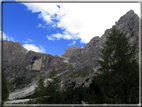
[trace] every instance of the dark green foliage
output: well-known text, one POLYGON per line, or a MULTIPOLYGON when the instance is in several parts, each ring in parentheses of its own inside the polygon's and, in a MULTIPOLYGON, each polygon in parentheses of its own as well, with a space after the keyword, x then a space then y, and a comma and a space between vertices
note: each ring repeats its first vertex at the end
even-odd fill
POLYGON ((87 87, 77 87, 79 88, 72 89, 62 92, 58 92, 58 93, 54 95, 50 98, 48 100, 50 104, 81 104, 83 100, 84 101, 87 100, 88 94, 89 96, 89 91, 87 87))
POLYGON ((66 69, 64 68, 60 68, 62 69, 58 69, 57 72, 58 73, 60 73, 66 71, 66 69))
POLYGON ((100 89, 100 91, 103 95, 103 103, 118 104, 135 104, 139 103, 139 94, 138 96, 139 90, 139 68, 138 61, 135 54, 136 54, 136 44, 132 46, 128 43, 129 39, 126 37, 124 33, 118 30, 114 27, 113 28, 111 33, 107 38, 107 40, 101 51, 100 59, 101 58, 103 60, 99 60, 100 67, 98 70, 99 73, 96 75, 100 78, 98 80, 97 78, 97 83, 100 89))
POLYGON ((53 69, 49 74, 49 78, 53 80, 49 81, 47 81, 47 86, 45 90, 46 90, 46 96, 51 96, 43 101, 45 102, 52 103, 58 102, 57 101, 58 99, 57 98, 59 97, 55 98, 56 94, 57 96, 60 92, 60 83, 61 81, 60 76, 57 76, 57 72, 54 67, 53 69), (54 98, 54 101, 53 99, 54 98))
POLYGON ((5 61, 1 61, 4 62, 8 62, 8 60, 3 60, 5 61))
POLYGON ((68 76, 72 78, 81 77, 83 78, 89 75, 89 74, 94 72, 94 70, 89 68, 90 67, 85 66, 83 69, 76 72, 71 73, 71 74, 68 76))
POLYGON ((73 70, 73 67, 71 63, 70 65, 68 65, 67 69, 69 70, 73 70))
POLYGON ((6 68, 2 68, 2 72, 6 70, 6 68))
POLYGON ((60 94, 60 83, 61 81, 59 75, 57 78, 57 71, 55 71, 55 67, 49 74, 49 77, 47 78, 51 79, 51 81, 47 81, 46 86, 44 86, 44 79, 41 77, 38 82, 37 86, 35 90, 35 92, 32 97, 33 98, 37 98, 38 96, 38 98, 35 102, 43 104, 45 103, 45 104, 49 103, 50 105, 50 103, 55 104, 58 100, 58 96, 56 96, 60 94))
POLYGON ((90 85, 89 86, 89 96, 86 102, 86 103, 91 104, 102 104, 104 99, 103 100, 103 95, 102 91, 99 86, 98 81, 100 81, 99 75, 98 77, 94 77, 90 85))
POLYGON ((9 91, 8 90, 6 78, 3 72, 2 73, 2 101, 8 100, 7 99, 9 95, 9 91))
POLYGON ((70 89, 65 91, 60 89, 60 84, 61 80, 60 77, 55 76, 57 75, 57 74, 55 70, 55 67, 49 74, 49 78, 53 79, 52 80, 47 82, 47 86, 43 87, 43 81, 41 78, 38 83, 38 87, 37 87, 35 92, 32 97, 33 98, 38 98, 33 100, 32 100, 27 103, 29 104, 33 103, 36 104, 81 104, 83 100, 84 101, 88 99, 87 98, 89 94, 89 89, 86 87, 79 87, 74 89, 70 89), (44 89, 39 92, 41 92, 40 95, 38 94, 40 89, 44 89), (40 85, 42 86, 39 86, 40 85), (40 88, 41 87, 43 88, 40 88))
POLYGON ((86 101, 88 99, 89 93, 89 88, 85 87, 77 87, 77 88, 64 91, 59 91, 55 93, 52 93, 50 97, 44 96, 46 97, 38 98, 36 99, 38 100, 32 100, 27 103, 30 104, 80 104, 83 102, 81 101, 86 101))
POLYGON ((34 91, 34 95, 31 97, 41 97, 45 95, 45 89, 44 82, 44 78, 42 77, 40 77, 38 82, 37 85, 37 86, 34 91))
POLYGON ((88 73, 90 72, 77 71, 79 72, 74 72, 68 76, 72 77, 71 78, 81 77, 85 77, 90 74, 88 73))
POLYGON ((66 68, 67 67, 67 63, 59 61, 58 60, 58 64, 63 67, 66 68))
POLYGON ((23 88, 23 85, 27 84, 31 82, 31 78, 19 77, 15 77, 12 81, 8 83, 8 86, 10 91, 14 91, 14 89, 21 88, 23 88))

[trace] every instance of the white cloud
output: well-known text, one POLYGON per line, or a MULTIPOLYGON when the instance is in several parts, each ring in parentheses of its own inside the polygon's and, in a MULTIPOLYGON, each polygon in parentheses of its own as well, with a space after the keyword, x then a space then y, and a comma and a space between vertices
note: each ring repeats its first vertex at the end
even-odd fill
POLYGON ((27 44, 33 42, 33 40, 29 39, 26 41, 22 40, 24 41, 21 41, 27 44))
MULTIPOLYGON (((51 19, 55 18, 52 16, 56 15, 54 14, 59 12, 59 8, 55 5, 57 5, 57 3, 22 3, 27 6, 27 8, 33 12, 33 13, 36 12, 41 12, 38 16, 38 18, 40 18, 44 20, 47 24, 49 23, 53 23, 51 19)), ((17 0, 15 1, 19 1, 21 0, 17 0)))
POLYGON ((58 40, 63 39, 69 40, 73 39, 76 40, 81 38, 76 34, 72 34, 67 31, 64 31, 63 34, 59 33, 50 35, 53 37, 53 38, 58 40))
POLYGON ((34 45, 36 44, 24 44, 23 47, 25 47, 27 50, 31 50, 37 52, 45 53, 45 50, 40 44, 39 47, 37 46, 34 45))
POLYGON ((75 43, 76 45, 76 41, 71 42, 73 43, 67 44, 70 46, 74 45, 75 43))
POLYGON ((105 30, 111 28, 115 23, 115 21, 118 21, 120 17, 130 10, 133 9, 140 17, 140 4, 138 3, 24 3, 28 8, 30 10, 33 12, 40 12, 39 17, 40 18, 42 18, 46 23, 47 24, 53 24, 53 26, 59 27, 66 30, 65 31, 64 34, 56 33, 58 34, 53 34, 50 36, 57 38, 57 39, 61 39, 61 38, 69 40, 70 39, 81 39, 81 42, 86 43, 90 41, 94 36, 101 36, 103 35, 105 30), (55 24, 55 22, 51 19, 54 19, 55 18, 59 20, 59 22, 55 24), (57 14, 57 17, 54 17, 55 14, 57 14), (58 4, 60 7, 59 9, 57 6, 58 4), (69 31, 70 33, 70 34, 68 33, 69 31))
POLYGON ((59 33, 55 34, 50 35, 55 38, 57 38, 57 40, 61 40, 59 39, 63 38, 63 35, 59 33))
POLYGON ((54 41, 55 39, 49 36, 46 36, 48 40, 50 40, 54 41))
POLYGON ((0 31, 0 41, 1 39, 11 41, 15 41, 13 37, 9 36, 8 36, 2 31, 0 31), (3 32, 3 39, 2 37, 1 33, 2 34, 3 32))

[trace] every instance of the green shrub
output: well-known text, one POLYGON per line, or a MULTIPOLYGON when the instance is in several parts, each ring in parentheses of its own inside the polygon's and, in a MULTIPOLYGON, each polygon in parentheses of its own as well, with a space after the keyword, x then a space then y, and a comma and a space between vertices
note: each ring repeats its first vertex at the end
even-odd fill
POLYGON ((85 77, 90 74, 88 73, 90 72, 77 71, 79 72, 74 72, 68 76, 72 78, 79 77, 85 77))
POLYGON ((3 60, 5 61, 1 61, 4 62, 8 62, 8 60, 3 60))

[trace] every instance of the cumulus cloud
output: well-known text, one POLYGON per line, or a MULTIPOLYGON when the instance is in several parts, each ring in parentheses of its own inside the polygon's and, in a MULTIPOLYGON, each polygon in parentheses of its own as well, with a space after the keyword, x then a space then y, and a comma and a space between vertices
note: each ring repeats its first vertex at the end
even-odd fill
POLYGON ((15 41, 13 37, 7 35, 2 31, 0 31, 0 41, 1 39, 11 41, 15 41), (2 34, 2 33, 3 33, 4 34, 2 34), (3 35, 3 38, 2 36, 3 35))
MULTIPOLYGON (((130 10, 133 9, 140 17, 140 7, 139 3, 24 3, 27 7, 30 10, 34 13, 35 12, 40 12, 38 18, 39 18, 43 19, 46 23, 47 24, 52 24, 55 26, 60 28, 65 29, 65 30, 64 34, 56 33, 58 34, 53 34, 50 36, 57 38, 57 39, 61 39, 61 38, 69 40, 70 39, 81 39, 82 44, 83 43, 86 43, 90 41, 94 36, 101 36, 103 35, 105 30, 111 28, 115 23, 115 21, 118 21, 120 17, 130 10), (53 18, 54 19, 59 20, 59 22, 54 22, 53 18), (67 33, 70 32, 70 34, 67 33), (78 35, 73 35, 76 34, 78 35)), ((18 1, 20 0, 16 0, 18 1)))
POLYGON ((76 41, 71 41, 73 42, 67 45, 71 46, 73 45, 76 44, 76 41))
POLYGON ((39 46, 35 46, 35 44, 24 44, 23 47, 24 47, 28 50, 31 50, 37 52, 45 53, 45 49, 40 45, 39 46))
POLYGON ((55 39, 49 36, 46 36, 48 40, 50 40, 54 41, 55 39))

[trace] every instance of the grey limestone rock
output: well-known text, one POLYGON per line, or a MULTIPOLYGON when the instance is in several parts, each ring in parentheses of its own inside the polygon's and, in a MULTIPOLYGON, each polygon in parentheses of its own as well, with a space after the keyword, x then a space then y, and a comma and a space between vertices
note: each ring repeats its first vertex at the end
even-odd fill
MULTIPOLYGON (((77 49, 76 51, 72 51, 72 52, 69 58, 69 62, 72 63, 74 62, 75 64, 75 68, 74 66, 73 72, 76 72, 80 70, 84 72, 86 72, 87 71, 83 69, 86 67, 89 69, 96 69, 100 66, 99 65, 97 61, 99 59, 100 51, 101 48, 104 44, 107 39, 107 37, 111 32, 111 30, 112 28, 105 30, 104 34, 101 37, 97 37, 97 36, 91 39, 91 41, 85 45, 82 49, 77 49)), ((140 35, 139 34, 139 30, 141 30, 142 32, 142 29, 140 29, 139 28, 139 20, 141 21, 137 14, 135 14, 133 10, 131 10, 124 15, 125 16, 120 17, 120 18, 116 24, 111 27, 113 27, 114 26, 126 34, 126 35, 129 39, 129 43, 133 45, 135 42, 138 46, 139 42, 139 36, 142 36, 140 35)), ((73 79, 70 79, 70 81, 73 81, 73 79)), ((139 54, 138 52, 136 56, 138 57, 138 53, 139 54)), ((83 81, 84 81, 84 79, 80 79, 83 81)), ((78 84, 77 80, 76 83, 77 84, 78 84)), ((93 74, 92 76, 94 76, 93 74)), ((78 76, 77 78, 79 78, 78 76)), ((137 49, 138 51, 138 48, 137 49)), ((91 76, 90 77, 91 79, 91 76)))

